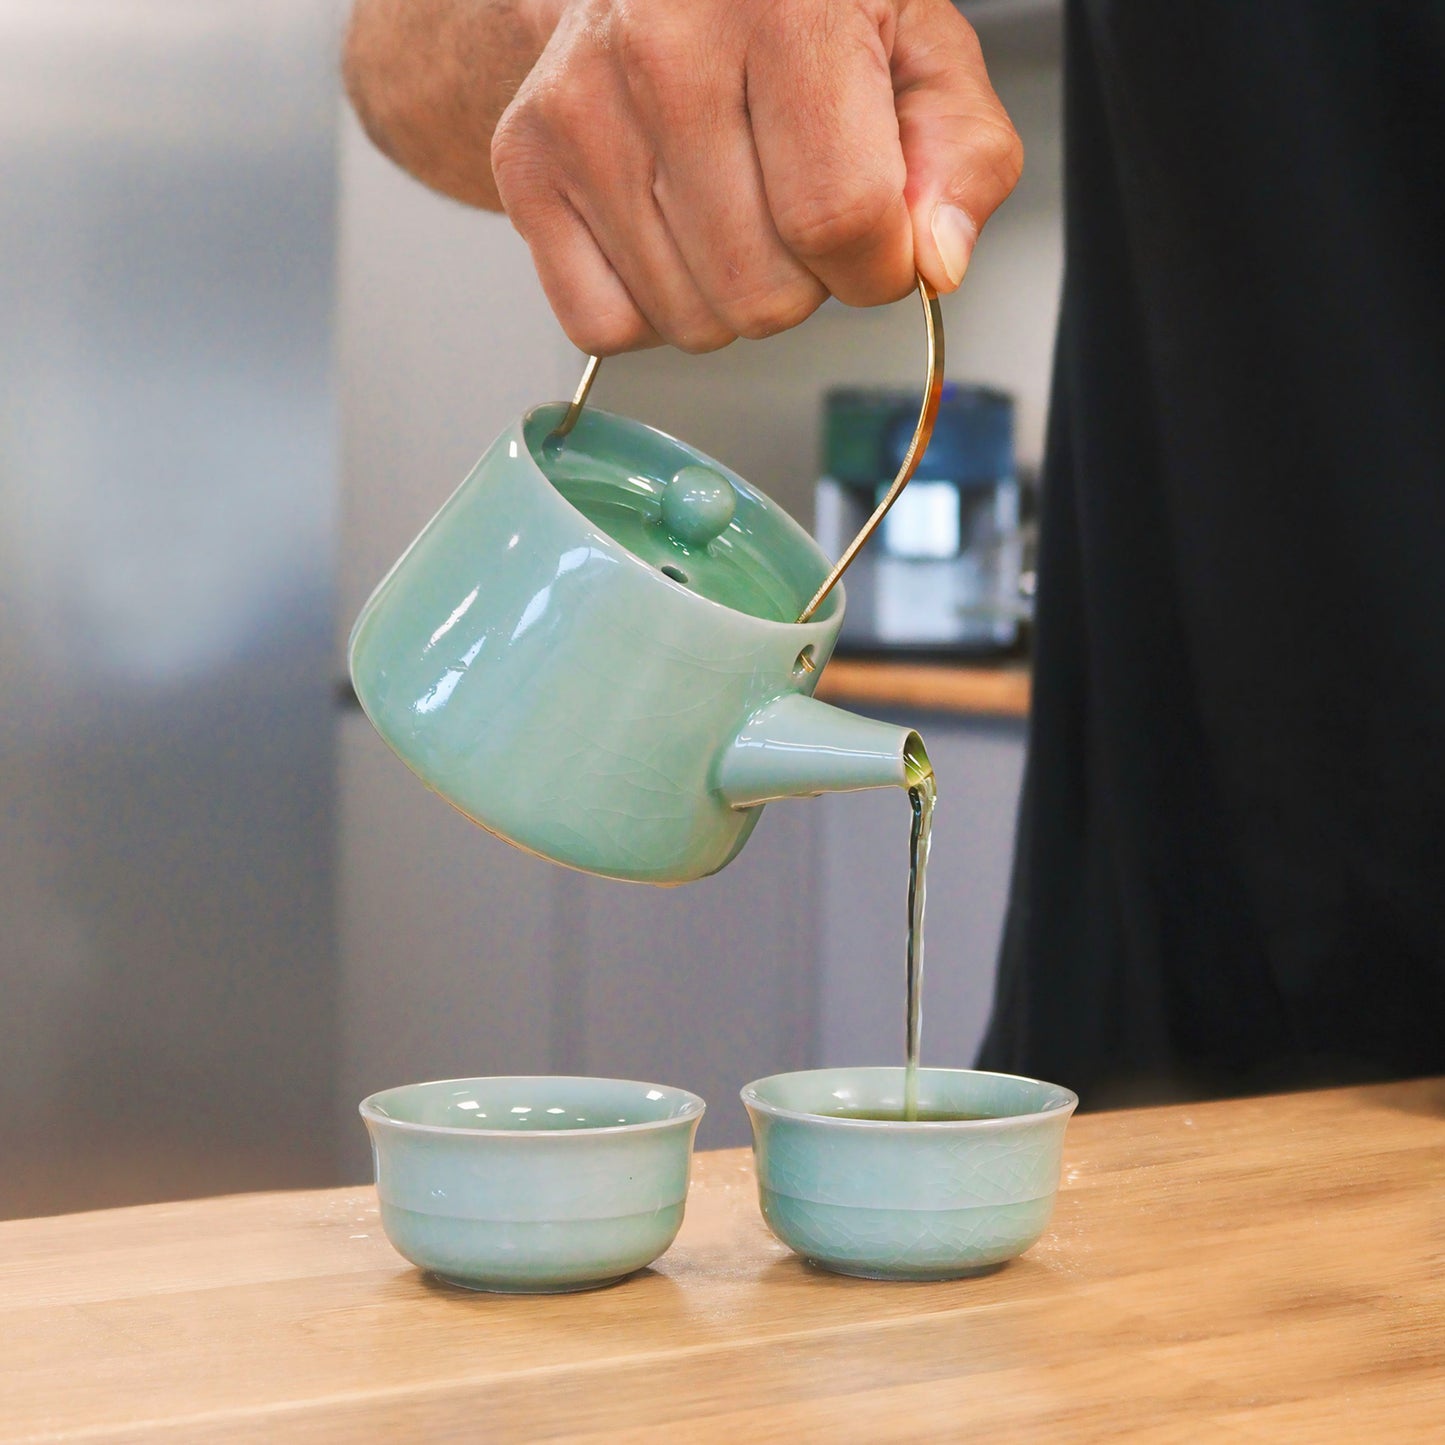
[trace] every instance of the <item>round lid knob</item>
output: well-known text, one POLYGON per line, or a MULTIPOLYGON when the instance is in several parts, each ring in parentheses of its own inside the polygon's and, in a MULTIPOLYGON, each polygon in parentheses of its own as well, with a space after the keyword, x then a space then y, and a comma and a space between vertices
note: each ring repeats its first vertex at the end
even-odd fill
POLYGON ((689 547, 701 548, 720 535, 733 518, 736 507, 736 493, 730 482, 720 474, 703 465, 690 465, 682 468, 664 488, 661 499, 661 518, 668 533, 677 541, 689 547))

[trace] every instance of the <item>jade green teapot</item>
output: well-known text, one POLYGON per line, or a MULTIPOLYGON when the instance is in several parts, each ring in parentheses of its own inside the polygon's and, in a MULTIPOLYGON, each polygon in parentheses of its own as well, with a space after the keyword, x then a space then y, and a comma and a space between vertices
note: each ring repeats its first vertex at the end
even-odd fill
POLYGON ((381 582, 356 620, 350 642, 350 671, 360 704, 383 738, 425 783, 479 825, 540 856, 595 874, 664 885, 712 874, 736 856, 770 800, 881 786, 903 786, 928 767, 921 740, 912 730, 856 716, 811 697, 838 635, 845 600, 840 586, 819 597, 835 569, 803 529, 758 490, 701 452, 641 423, 582 406, 587 380, 573 404, 536 407, 504 432, 381 582))

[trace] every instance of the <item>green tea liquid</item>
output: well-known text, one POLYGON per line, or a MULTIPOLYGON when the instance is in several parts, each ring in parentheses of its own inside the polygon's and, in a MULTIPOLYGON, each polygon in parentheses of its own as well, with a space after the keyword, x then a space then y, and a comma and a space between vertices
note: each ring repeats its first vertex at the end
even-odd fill
POLYGON ((922 971, 924 956, 924 916, 926 892, 926 871, 931 842, 932 821, 936 797, 936 780, 930 769, 907 788, 913 814, 910 841, 906 967, 906 1058, 904 1096, 904 1118, 911 1121, 918 1118, 918 1072, 920 1057, 922 971))

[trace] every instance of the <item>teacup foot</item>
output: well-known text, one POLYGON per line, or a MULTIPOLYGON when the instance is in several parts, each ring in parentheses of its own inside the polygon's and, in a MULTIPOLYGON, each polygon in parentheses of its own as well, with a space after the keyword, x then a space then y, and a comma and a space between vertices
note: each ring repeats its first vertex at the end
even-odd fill
POLYGON ((998 1272, 1009 1261, 1001 1261, 969 1267, 945 1267, 915 1270, 880 1267, 876 1268, 852 1263, 838 1263, 807 1256, 806 1264, 829 1273, 863 1279, 879 1281, 928 1283, 982 1277, 998 1272))
POLYGON ((464 1279, 435 1272, 429 1272, 432 1278, 446 1285, 478 1293, 491 1293, 511 1295, 542 1295, 586 1292, 608 1288, 621 1282, 639 1271, 634 1270, 602 1279, 553 1283, 542 1282, 536 1283, 496 1282, 464 1279))

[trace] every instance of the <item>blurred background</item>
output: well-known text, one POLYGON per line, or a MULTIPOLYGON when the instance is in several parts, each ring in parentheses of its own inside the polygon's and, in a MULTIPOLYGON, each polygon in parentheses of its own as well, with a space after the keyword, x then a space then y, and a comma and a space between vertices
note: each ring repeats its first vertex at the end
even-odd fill
MULTIPOLYGON (((742 856, 719 876, 677 891, 639 888, 575 876, 497 843, 418 786, 346 702, 344 636, 366 594, 508 419, 537 402, 570 394, 582 362, 551 320, 525 251, 506 222, 431 195, 372 150, 342 102, 337 75, 342 0, 0 0, 0 1101, 0 1216, 48 1213, 196 1194, 353 1181, 369 1170, 356 1099, 396 1081, 474 1073, 572 1071, 665 1079, 709 1099, 703 1146, 743 1142, 740 1084, 781 1068, 900 1059, 907 803, 889 794, 774 805, 742 856)), ((822 425, 830 389, 918 387, 922 345, 914 308, 854 312, 831 303, 799 331, 698 359, 654 352, 608 363, 595 399, 709 450, 809 523, 830 454, 822 425)), ((950 377, 1008 395, 1019 474, 1038 466, 1061 263, 1060 18, 1055 0, 980 0, 965 5, 1029 155, 1023 184, 990 225, 962 293, 945 302, 950 377)), ((988 1010, 1024 743, 1024 720, 925 704, 877 708, 921 727, 942 779, 930 900, 925 1059, 968 1064, 988 1010)), ((968 666, 1020 667, 1019 649, 968 666)))

